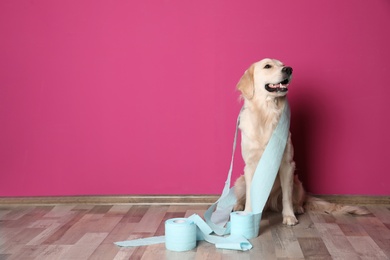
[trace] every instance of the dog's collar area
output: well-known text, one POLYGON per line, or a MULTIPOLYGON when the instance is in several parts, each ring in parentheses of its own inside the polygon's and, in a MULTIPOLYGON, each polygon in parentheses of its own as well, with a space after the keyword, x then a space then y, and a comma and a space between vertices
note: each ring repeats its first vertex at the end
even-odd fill
POLYGON ((265 85, 265 89, 269 92, 286 92, 288 91, 289 79, 286 79, 281 82, 276 84, 269 83, 265 85))

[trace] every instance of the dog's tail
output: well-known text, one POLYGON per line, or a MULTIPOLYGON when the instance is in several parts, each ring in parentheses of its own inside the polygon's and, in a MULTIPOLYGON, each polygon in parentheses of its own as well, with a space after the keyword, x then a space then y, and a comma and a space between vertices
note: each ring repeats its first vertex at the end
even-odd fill
POLYGON ((328 202, 319 198, 314 197, 307 195, 305 202, 305 209, 308 210, 317 211, 321 211, 330 214, 330 213, 343 214, 365 215, 370 214, 368 210, 363 207, 357 206, 345 205, 328 202))

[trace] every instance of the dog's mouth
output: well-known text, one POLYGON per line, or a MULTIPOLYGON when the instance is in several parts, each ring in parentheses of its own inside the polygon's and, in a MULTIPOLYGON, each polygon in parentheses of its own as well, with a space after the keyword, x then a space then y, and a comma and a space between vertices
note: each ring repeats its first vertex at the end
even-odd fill
POLYGON ((269 83, 265 85, 265 89, 269 92, 287 92, 288 90, 289 80, 290 82, 289 78, 288 78, 276 84, 269 83))

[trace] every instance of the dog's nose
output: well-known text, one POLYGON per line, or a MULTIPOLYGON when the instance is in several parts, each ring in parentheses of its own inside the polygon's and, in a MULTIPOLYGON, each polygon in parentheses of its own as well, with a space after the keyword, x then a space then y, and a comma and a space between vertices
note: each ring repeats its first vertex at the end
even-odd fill
POLYGON ((282 70, 282 72, 286 73, 287 75, 291 75, 293 70, 291 67, 283 67, 282 70))

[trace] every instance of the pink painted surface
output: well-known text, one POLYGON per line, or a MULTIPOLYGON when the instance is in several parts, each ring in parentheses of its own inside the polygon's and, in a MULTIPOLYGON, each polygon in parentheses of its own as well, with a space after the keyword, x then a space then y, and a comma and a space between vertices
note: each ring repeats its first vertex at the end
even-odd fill
MULTIPOLYGON (((388 80, 390 69, 390 4, 387 0, 367 1, 189 1, 23 1, 1 0, 0 8, 0 196, 29 196, 115 194, 218 194, 222 189, 229 165, 236 117, 241 105, 234 87, 245 70, 253 62, 266 57, 278 58, 295 69, 289 95, 292 111, 292 130, 299 173, 309 191, 319 194, 355 194, 390 195, 389 152, 390 141, 389 104, 390 91, 388 80)), ((234 176, 240 175, 243 165, 238 153, 234 176)))

